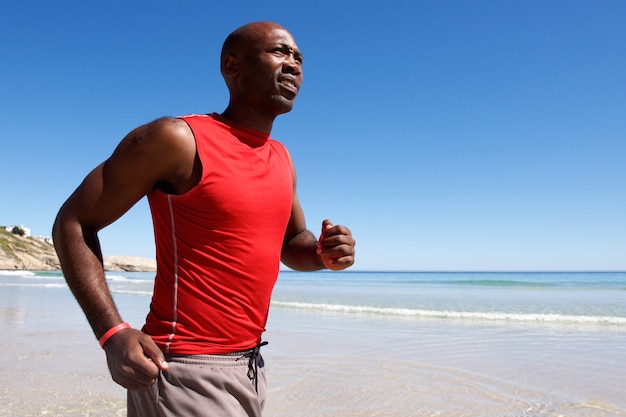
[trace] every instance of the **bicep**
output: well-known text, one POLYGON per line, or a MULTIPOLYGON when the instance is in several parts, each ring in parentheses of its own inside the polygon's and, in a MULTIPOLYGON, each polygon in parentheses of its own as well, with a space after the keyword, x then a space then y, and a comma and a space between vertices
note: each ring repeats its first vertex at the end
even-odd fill
POLYGON ((297 192, 297 183, 295 170, 291 162, 293 181, 293 189, 291 210, 290 217, 285 233, 283 243, 283 258, 288 257, 294 252, 298 252, 302 250, 309 251, 315 248, 317 241, 315 237, 307 228, 304 212, 299 200, 297 192))
POLYGON ((86 228, 94 230, 99 230, 113 222, 120 217, 138 201, 146 192, 145 187, 141 187, 137 177, 133 175, 133 170, 126 168, 121 170, 117 170, 115 161, 109 159, 92 170, 63 206, 61 213, 66 219, 72 219, 86 228))
POLYGON ((127 135, 108 159, 93 170, 85 179, 64 205, 62 212, 83 226, 93 230, 98 230, 117 220, 138 201, 152 190, 158 181, 167 181, 178 173, 179 166, 185 166, 181 159, 186 157, 192 160, 194 156, 184 137, 176 137, 186 131, 168 126, 163 126, 163 122, 154 122, 136 129, 127 135))
POLYGON ((284 237, 284 243, 286 244, 292 240, 296 236, 305 230, 306 230, 306 223, 304 213, 299 200, 297 192, 297 177, 295 167, 291 158, 291 156, 288 151, 287 154, 291 168, 292 176, 292 201, 290 217, 284 237))
POLYGON ((294 192, 290 217, 285 234, 284 238, 284 242, 287 243, 297 235, 306 229, 306 224, 305 217, 297 196, 294 192))

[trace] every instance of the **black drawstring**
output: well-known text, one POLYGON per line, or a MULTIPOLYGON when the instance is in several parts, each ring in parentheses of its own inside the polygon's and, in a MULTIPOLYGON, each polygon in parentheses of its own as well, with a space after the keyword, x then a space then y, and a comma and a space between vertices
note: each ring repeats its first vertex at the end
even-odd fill
POLYGON ((268 342, 264 341, 249 351, 245 352, 239 359, 247 358, 249 360, 248 365, 248 371, 247 375, 251 381, 253 381, 255 386, 255 390, 258 394, 258 369, 257 358, 260 352, 260 348, 268 344, 268 342))

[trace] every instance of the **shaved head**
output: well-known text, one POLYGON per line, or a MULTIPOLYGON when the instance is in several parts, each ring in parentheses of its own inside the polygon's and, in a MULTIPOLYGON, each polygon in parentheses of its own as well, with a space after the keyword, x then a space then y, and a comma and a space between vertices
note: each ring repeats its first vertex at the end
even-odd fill
POLYGON ((276 23, 267 21, 261 21, 257 22, 253 22, 242 26, 233 31, 224 41, 221 52, 220 65, 221 72, 224 73, 224 62, 227 55, 237 55, 256 43, 265 37, 267 33, 274 29, 281 29, 286 30, 284 27, 276 23))

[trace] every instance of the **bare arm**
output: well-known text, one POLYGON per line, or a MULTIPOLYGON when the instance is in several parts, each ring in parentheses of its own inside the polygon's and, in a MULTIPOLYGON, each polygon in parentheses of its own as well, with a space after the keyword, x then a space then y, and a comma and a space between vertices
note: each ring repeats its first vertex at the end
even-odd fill
POLYGON ((355 247, 355 241, 350 231, 347 227, 339 225, 335 226, 328 220, 322 221, 322 228, 319 239, 310 231, 306 227, 305 217, 296 192, 297 184, 295 169, 292 162, 293 188, 293 197, 291 215, 286 232, 281 257, 282 262, 290 268, 301 271, 312 271, 327 268, 333 270, 341 270, 349 267, 354 263, 355 247))
MULTIPOLYGON (((195 144, 191 132, 183 121, 172 119, 162 119, 136 129, 124 138, 111 157, 93 170, 59 210, 53 229, 53 237, 66 281, 84 312, 97 338, 101 337, 107 330, 123 321, 114 303, 105 280, 98 231, 119 218, 161 181, 170 184, 174 189, 188 187, 191 181, 195 157, 195 144)), ((140 389, 152 383, 158 372, 158 367, 165 367, 163 355, 149 337, 134 329, 120 331, 104 345, 112 376, 115 381, 130 389, 140 389)))

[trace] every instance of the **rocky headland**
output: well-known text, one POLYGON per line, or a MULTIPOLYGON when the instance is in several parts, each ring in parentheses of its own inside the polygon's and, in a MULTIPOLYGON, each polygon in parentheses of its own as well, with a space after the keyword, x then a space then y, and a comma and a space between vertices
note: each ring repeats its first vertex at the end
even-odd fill
MULTIPOLYGON (((0 270, 15 270, 48 271, 60 270, 60 264, 53 245, 49 239, 22 236, 5 230, 4 228, 0 228, 0 270)), ((146 258, 123 256, 104 256, 104 266, 106 271, 147 272, 152 272, 156 270, 156 264, 155 260, 146 258)))

